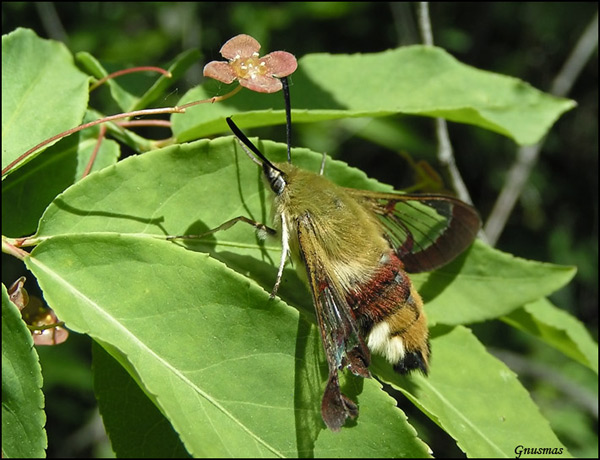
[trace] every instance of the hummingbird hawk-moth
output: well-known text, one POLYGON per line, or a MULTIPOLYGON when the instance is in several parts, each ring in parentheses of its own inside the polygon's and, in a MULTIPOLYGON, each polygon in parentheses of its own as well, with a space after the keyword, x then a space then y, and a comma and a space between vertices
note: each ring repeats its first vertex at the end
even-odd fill
POLYGON ((231 220, 211 231, 223 230, 241 220, 267 233, 281 237, 282 253, 276 281, 271 296, 276 295, 289 254, 311 291, 318 325, 329 369, 328 381, 322 398, 321 411, 324 422, 333 431, 340 430, 346 419, 358 416, 357 404, 341 393, 338 372, 346 368, 359 377, 369 378, 370 350, 383 355, 399 373, 406 374, 416 370, 428 374, 430 354, 427 323, 422 299, 411 283, 408 273, 433 270, 451 261, 473 242, 480 227, 480 218, 473 207, 453 197, 437 194, 418 194, 386 193, 345 188, 334 184, 322 175, 295 167, 291 162, 271 163, 228 117, 227 122, 250 158, 260 165, 273 196, 273 228, 241 216, 231 220))

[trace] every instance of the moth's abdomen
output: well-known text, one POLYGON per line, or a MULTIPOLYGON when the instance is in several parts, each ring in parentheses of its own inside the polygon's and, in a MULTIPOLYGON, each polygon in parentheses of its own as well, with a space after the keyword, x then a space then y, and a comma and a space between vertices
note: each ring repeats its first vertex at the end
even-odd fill
POLYGON ((396 371, 404 374, 417 369, 427 374, 430 351, 427 323, 421 298, 414 288, 399 259, 390 248, 390 252, 382 257, 380 265, 369 281, 360 286, 355 286, 348 295, 347 299, 360 325, 368 346, 372 351, 382 355, 393 364, 396 371))

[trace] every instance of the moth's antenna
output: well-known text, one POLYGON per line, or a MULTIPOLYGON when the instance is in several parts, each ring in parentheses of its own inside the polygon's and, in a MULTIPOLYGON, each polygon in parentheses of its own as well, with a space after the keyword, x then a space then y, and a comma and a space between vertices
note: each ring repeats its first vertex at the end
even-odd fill
POLYGON ((292 128, 291 121, 291 106, 289 88, 287 77, 280 78, 282 83, 285 106, 286 118, 286 131, 287 149, 288 163, 291 163, 291 132, 292 128))
MULTIPOLYGON (((226 121, 228 125, 231 130, 241 143, 243 143, 242 148, 244 145, 265 164, 277 171, 281 171, 270 162, 246 136, 233 121, 230 117, 226 117, 226 121)), ((257 158, 253 158, 247 150, 246 152, 255 163, 257 158)))

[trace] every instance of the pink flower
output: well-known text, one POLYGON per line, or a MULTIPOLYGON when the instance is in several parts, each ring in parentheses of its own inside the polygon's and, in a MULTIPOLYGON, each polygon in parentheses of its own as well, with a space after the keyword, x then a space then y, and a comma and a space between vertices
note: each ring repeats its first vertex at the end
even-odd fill
POLYGON ((264 93, 273 93, 282 89, 282 82, 277 78, 288 76, 296 70, 297 64, 296 58, 292 54, 282 51, 274 51, 260 58, 258 52, 261 46, 259 42, 249 35, 242 34, 234 37, 227 41, 220 50, 220 54, 230 62, 216 61, 210 61, 204 68, 203 72, 204 76, 229 84, 237 80, 242 86, 254 91, 264 93))

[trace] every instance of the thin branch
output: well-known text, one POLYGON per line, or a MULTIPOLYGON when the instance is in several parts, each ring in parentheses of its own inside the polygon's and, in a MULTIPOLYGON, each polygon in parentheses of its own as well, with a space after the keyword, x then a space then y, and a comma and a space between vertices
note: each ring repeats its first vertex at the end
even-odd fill
MULTIPOLYGON (((533 168, 537 162, 546 138, 545 137, 535 145, 522 147, 518 149, 515 161, 508 173, 506 181, 484 227, 484 231, 491 246, 496 244, 517 201, 521 195, 533 168)), ((594 17, 585 30, 559 73, 554 79, 550 92, 557 96, 566 96, 598 45, 598 12, 594 17)))
POLYGON ((521 356, 515 353, 505 350, 489 348, 491 353, 503 362, 520 376, 528 375, 543 381, 547 382, 563 393, 572 402, 598 420, 598 397, 577 382, 570 380, 554 369, 546 365, 521 356))
POLYGON ((418 14, 418 22, 422 40, 425 45, 429 46, 433 46, 433 37, 431 23, 429 13, 429 9, 428 2, 419 2, 417 14, 418 14))
POLYGON ((62 23, 55 6, 53 2, 33 2, 37 11, 39 19, 42 23, 45 31, 49 38, 62 42, 68 45, 69 43, 69 38, 62 23))
POLYGON ((457 167, 451 143, 449 137, 446 120, 442 118, 436 118, 436 132, 438 140, 438 159, 449 175, 453 189, 461 200, 472 205, 472 200, 467 188, 457 167))
POLYGON ((566 96, 569 92, 575 81, 590 58, 592 54, 596 49, 598 44, 598 12, 594 17, 583 33, 572 52, 559 73, 555 78, 552 84, 551 93, 558 96, 566 96))
MULTIPOLYGON (((452 188, 457 194, 460 199, 468 203, 472 203, 472 199, 457 167, 447 127, 446 120, 442 118, 436 118, 436 134, 438 142, 438 152, 437 156, 441 165, 446 171, 450 179, 452 188)), ((418 2, 418 21, 423 43, 428 46, 433 46, 433 39, 432 28, 429 13, 428 2, 418 2)))

